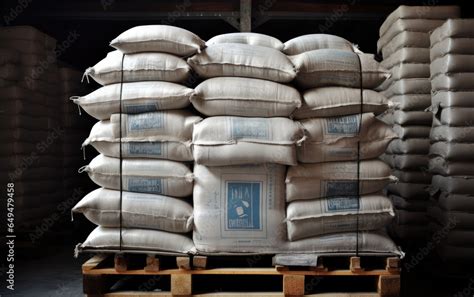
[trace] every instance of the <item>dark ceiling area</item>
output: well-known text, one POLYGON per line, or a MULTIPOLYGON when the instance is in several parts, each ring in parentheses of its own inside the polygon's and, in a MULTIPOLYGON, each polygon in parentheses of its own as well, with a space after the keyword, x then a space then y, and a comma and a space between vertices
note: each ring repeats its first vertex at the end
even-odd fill
MULTIPOLYGON (((112 48, 108 46, 109 42, 120 33, 134 26, 148 24, 168 24, 188 29, 206 40, 218 34, 238 31, 240 18, 241 3, 250 0, 216 1, 184 0, 173 1, 113 0, 90 0, 76 1, 44 0, 40 1, 24 0, 4 0, 1 5, 2 15, 2 25, 32 25, 56 38, 60 45, 72 35, 75 36, 73 42, 61 52, 59 59, 81 70, 93 65, 105 56, 112 48)), ((435 0, 413 1, 367 1, 357 0, 335 1, 314 1, 252 0, 251 5, 251 17, 252 31, 267 34, 278 38, 283 41, 300 35, 314 33, 325 33, 339 35, 357 44, 363 51, 374 53, 378 36, 378 29, 387 15, 401 4, 412 5, 448 5, 456 4, 462 7, 463 17, 473 17, 474 13, 472 9, 467 9, 469 1, 449 1, 435 0)))

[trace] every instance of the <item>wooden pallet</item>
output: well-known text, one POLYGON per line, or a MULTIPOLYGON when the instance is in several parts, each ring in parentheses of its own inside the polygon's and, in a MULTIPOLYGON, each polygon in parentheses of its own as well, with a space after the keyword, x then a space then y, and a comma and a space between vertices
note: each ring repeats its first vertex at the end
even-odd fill
POLYGON ((222 264, 237 263, 235 256, 229 257, 207 257, 203 256, 185 257, 178 257, 147 255, 96 255, 82 265, 84 294, 89 297, 105 296, 110 297, 194 296, 235 297, 260 296, 265 297, 288 296, 353 297, 390 297, 399 296, 400 288, 400 270, 399 259, 395 257, 323 257, 314 266, 286 266, 278 265, 274 267, 267 265, 267 260, 258 256, 241 256, 243 265, 227 266, 222 264), (366 293, 352 292, 350 285, 344 286, 343 277, 356 285, 361 278, 369 278, 374 285, 373 292, 366 293), (321 279, 332 278, 337 291, 350 291, 346 293, 332 293, 314 294, 313 290, 318 284, 321 279), (215 288, 221 288, 224 283, 230 283, 238 287, 227 294, 215 288), (120 288, 119 283, 125 284, 137 281, 141 285, 138 289, 120 288), (265 285, 275 285, 279 289, 271 292, 257 292, 265 285), (363 264, 370 264, 376 258, 376 263, 383 262, 383 266, 376 267, 363 264), (341 263, 345 263, 345 268, 340 268, 341 263), (231 259, 223 262, 220 258, 231 259), (156 292, 157 287, 164 291, 156 292), (206 294, 197 294, 202 292, 206 294))

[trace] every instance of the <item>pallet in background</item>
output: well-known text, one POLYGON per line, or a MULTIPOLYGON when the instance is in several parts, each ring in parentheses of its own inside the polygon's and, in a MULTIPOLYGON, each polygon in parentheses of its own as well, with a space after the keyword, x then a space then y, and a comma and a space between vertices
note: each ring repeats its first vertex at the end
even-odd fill
MULTIPOLYGON (((84 291, 87 297, 105 296, 110 297, 195 296, 234 297, 260 296, 264 297, 285 296, 344 297, 392 297, 399 296, 400 288, 400 270, 399 259, 394 257, 350 257, 346 256, 332 257, 320 257, 309 266, 293 265, 282 265, 272 266, 272 259, 265 256, 236 256, 216 257, 212 256, 176 257, 167 256, 111 254, 107 255, 95 255, 82 266, 84 291), (333 278, 337 290, 349 293, 333 293, 311 294, 313 284, 319 292, 318 281, 333 278), (350 292, 361 278, 370 278, 376 286, 373 291, 368 293, 350 292), (216 292, 215 288, 223 287, 225 283, 232 283, 240 291, 235 293, 216 292), (265 285, 275 285, 279 290, 270 292, 257 292, 265 285), (126 288, 135 281, 142 286, 126 288), (350 283, 344 285, 343 278, 350 283), (164 290, 156 293, 156 288, 164 290), (200 294, 203 290, 206 294, 200 294)), ((301 265, 301 257, 315 258, 315 255, 300 255, 297 263, 301 265)))

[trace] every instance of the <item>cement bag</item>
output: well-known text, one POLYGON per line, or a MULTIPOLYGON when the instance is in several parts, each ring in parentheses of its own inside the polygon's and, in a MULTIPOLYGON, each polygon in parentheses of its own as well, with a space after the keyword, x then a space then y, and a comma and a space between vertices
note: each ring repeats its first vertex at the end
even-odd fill
POLYGON ((387 185, 387 191, 410 200, 414 199, 415 200, 425 200, 429 199, 430 195, 428 189, 429 184, 409 183, 400 182, 396 183, 387 185))
POLYGON ((460 91, 456 92, 448 91, 439 91, 432 94, 432 106, 435 107, 447 108, 448 107, 474 107, 474 101, 472 99, 474 95, 474 91, 460 91))
POLYGON ((440 156, 447 160, 452 160, 461 161, 474 160, 474 144, 470 143, 464 143, 442 142, 435 142, 431 144, 429 153, 431 155, 440 156))
POLYGON ((201 77, 206 78, 225 76, 258 78, 278 82, 289 82, 293 80, 296 75, 293 64, 284 54, 277 50, 268 47, 239 44, 215 44, 208 47, 198 54, 188 59, 188 62, 191 66, 201 77))
POLYGON ((238 165, 236 164, 274 163, 288 165, 296 165, 296 145, 304 141, 303 130, 298 124, 287 118, 253 118, 231 117, 210 117, 195 125, 193 133, 193 153, 196 163, 209 166, 238 165))
POLYGON ((394 207, 398 210, 405 210, 412 211, 418 213, 421 211, 426 217, 426 210, 428 206, 429 204, 430 206, 430 201, 424 200, 411 200, 395 195, 390 195, 389 199, 390 198, 394 207))
POLYGON ((428 154, 430 147, 430 140, 427 138, 413 138, 405 140, 396 139, 391 142, 388 146, 386 152, 390 154, 428 154))
POLYGON ((460 161, 448 161, 441 157, 432 157, 429 161, 429 168, 430 172, 434 174, 438 174, 446 176, 474 176, 474 162, 460 161))
POLYGON ((314 253, 318 254, 349 255, 353 255, 357 251, 362 254, 369 255, 379 254, 390 255, 403 255, 403 253, 387 235, 383 232, 348 232, 344 233, 340 233, 324 235, 305 239, 291 242, 288 242, 285 246, 285 250, 291 253, 314 253))
POLYGON ((423 32, 427 33, 442 25, 446 20, 434 20, 417 18, 415 19, 400 19, 394 22, 381 36, 377 42, 377 50, 378 52, 390 42, 394 37, 400 33, 405 31, 412 32, 423 32))
POLYGON ((446 237, 443 241, 444 244, 456 246, 460 246, 474 249, 474 232, 471 226, 471 230, 450 230, 446 237))
POLYGON ((11 49, 4 48, 0 48, 0 65, 11 64, 16 64, 19 62, 20 58, 21 55, 16 51, 11 49))
POLYGON ((445 192, 441 192, 437 199, 438 206, 447 211, 464 211, 474 213, 474 196, 471 194, 450 194, 445 192))
POLYGON ((365 231, 382 229, 392 220, 394 213, 391 202, 388 198, 378 195, 369 195, 358 197, 340 197, 326 198, 317 200, 297 201, 290 203, 287 208, 287 219, 288 237, 290 241, 326 234, 345 232, 365 231))
POLYGON ((417 111, 426 109, 431 103, 431 96, 430 92, 425 94, 417 94, 395 95, 390 98, 390 99, 395 109, 406 111, 417 111))
POLYGON ((115 48, 126 54, 142 52, 160 52, 172 54, 178 56, 191 56, 205 47, 205 42, 192 32, 178 27, 163 25, 144 25, 131 28, 122 33, 110 42, 110 46, 115 48))
MULTIPOLYGON (((194 93, 193 89, 174 83, 159 81, 146 81, 144 82, 131 82, 122 84, 122 113, 131 114, 158 111, 158 110, 179 109, 189 106, 189 98, 194 93)), ((109 119, 111 114, 120 112, 119 101, 120 97, 121 83, 104 86, 85 96, 75 96, 71 97, 72 101, 80 106, 89 114, 99 120, 109 119)))
POLYGON ((428 210, 430 217, 434 218, 438 223, 444 226, 448 225, 450 221, 451 222, 455 222, 455 229, 473 229, 474 225, 474 214, 462 211, 453 211, 447 212, 443 210, 437 206, 431 206, 428 210))
POLYGON ((405 170, 420 170, 427 167, 429 159, 428 155, 420 154, 401 155, 387 154, 383 155, 385 156, 381 156, 381 159, 388 164, 393 168, 405 170))
POLYGON ((252 45, 257 46, 268 47, 280 51, 282 50, 284 46, 282 42, 276 38, 268 35, 250 32, 238 32, 234 33, 228 33, 215 36, 210 39, 206 42, 206 45, 209 46, 217 44, 225 44, 234 43, 252 45))
POLYGON ((431 77, 435 77, 437 74, 450 73, 466 72, 470 72, 474 71, 474 55, 460 55, 450 54, 438 58, 432 61, 430 65, 430 69, 431 77))
POLYGON ((320 88, 309 89, 303 93, 303 104, 301 108, 297 109, 294 115, 294 118, 299 119, 340 116, 360 113, 362 107, 362 112, 372 112, 376 114, 382 113, 384 111, 390 106, 390 102, 383 96, 377 92, 367 89, 363 90, 362 98, 361 99, 360 89, 356 88, 336 87, 324 87, 320 88))
POLYGON ((408 126, 394 125, 393 127, 392 125, 392 130, 397 134, 398 138, 402 139, 419 138, 428 138, 430 134, 431 128, 430 126, 417 126, 419 125, 412 126, 408 126))
POLYGON ((56 40, 50 36, 46 34, 31 26, 13 26, 9 27, 7 26, 0 29, 0 40, 4 41, 9 40, 9 41, 18 40, 23 40, 28 41, 35 42, 39 44, 43 47, 52 50, 56 47, 56 40))
POLYGON ((430 64, 430 48, 409 48, 405 47, 398 50, 388 57, 384 58, 384 60, 379 64, 383 67, 387 69, 391 69, 396 66, 400 64, 408 64, 412 63, 423 64, 430 64))
MULTIPOLYGON (((147 52, 148 53, 141 53, 125 55, 123 59, 123 82, 148 81, 184 82, 189 77, 191 69, 189 65, 182 59, 171 54, 147 52)), ((106 57, 94 66, 86 69, 84 76, 91 77, 98 83, 102 85, 107 85, 121 82, 122 64, 122 60, 123 54, 117 50, 108 53, 106 57)))
POLYGON ((430 40, 432 45, 436 43, 441 41, 446 38, 474 38, 474 30, 472 29, 474 25, 474 19, 449 19, 441 26, 432 32, 430 36, 430 40))
MULTIPOLYGON (((186 197, 191 195, 193 184, 193 175, 189 168, 184 164, 176 162, 164 160, 123 159, 122 164, 122 170, 123 190, 132 192, 158 194, 177 197, 186 197)), ((81 168, 79 172, 87 172, 92 181, 98 185, 105 188, 116 190, 120 190, 120 181, 119 172, 120 160, 116 158, 107 157, 103 155, 98 155, 89 164, 81 168)))
POLYGON ((144 253, 148 252, 162 254, 192 254, 196 252, 194 245, 191 239, 185 235, 156 230, 126 228, 122 229, 121 236, 119 228, 108 228, 99 226, 93 230, 84 243, 81 244, 76 247, 76 255, 80 252, 95 252, 99 251, 108 252, 115 252, 119 250, 131 251, 135 251, 144 253), (122 240, 122 244, 120 244, 120 237, 122 240))
POLYGON ((430 139, 434 141, 454 142, 469 143, 474 142, 474 133, 472 133, 472 126, 460 127, 452 127, 444 125, 436 125, 433 122, 433 127, 431 130, 430 139))
POLYGON ((193 197, 194 203, 194 228, 193 237, 197 250, 204 253, 274 253, 281 250, 283 244, 287 239, 285 220, 284 176, 286 170, 285 166, 271 164, 261 165, 213 167, 207 167, 200 165, 194 166, 195 184, 193 197))
POLYGON ((426 213, 426 211, 410 211, 397 209, 395 212, 396 213, 395 218, 395 222, 400 225, 417 225, 428 224, 429 222, 429 218, 426 213))
POLYGON ((399 95, 416 94, 431 94, 431 82, 429 78, 410 78, 408 79, 403 79, 394 81, 388 86, 389 87, 380 93, 388 98, 399 95))
POLYGON ((113 227, 118 228, 120 225, 120 210, 122 210, 122 226, 125 228, 133 228, 154 229, 177 233, 184 233, 192 231, 192 217, 193 209, 191 205, 185 201, 170 197, 159 195, 123 192, 122 201, 122 208, 120 208, 120 192, 101 188, 91 192, 82 199, 71 211, 84 214, 86 218, 95 224, 105 227, 113 227))
POLYGON ((357 50, 353 44, 347 40, 341 37, 333 35, 327 34, 308 34, 291 39, 284 43, 283 52, 288 55, 297 55, 305 52, 322 49, 332 49, 343 50, 353 52, 357 50))
POLYGON ((396 136, 392 131, 389 126, 378 120, 370 113, 362 114, 362 121, 360 115, 353 115, 341 117, 321 118, 302 120, 301 123, 304 127, 307 138, 301 145, 297 147, 297 153, 298 161, 304 163, 314 163, 334 161, 341 161, 356 160, 358 155, 361 160, 376 158, 384 152, 388 145, 396 136), (357 142, 360 142, 359 151, 357 142))
MULTIPOLYGON (((122 120, 123 125, 122 130, 122 156, 126 158, 147 158, 166 159, 178 161, 193 161, 191 146, 192 131, 194 124, 201 120, 199 116, 194 116, 187 111, 177 111, 140 114, 136 115, 123 115, 122 120), (150 125, 150 123, 160 123, 161 120, 161 127, 157 125, 150 125)), ((119 144, 120 140, 119 119, 119 115, 114 113, 110 121, 100 121, 94 125, 89 136, 83 144, 85 146, 90 144, 101 153, 107 156, 116 157, 120 157, 120 149, 119 144)))
POLYGON ((425 242, 430 238, 428 238, 431 233, 431 231, 428 225, 399 225, 395 223, 389 226, 389 232, 393 238, 397 238, 399 240, 404 241, 425 242))
POLYGON ((462 108, 464 107, 455 107, 453 108, 445 108, 438 110, 435 114, 435 119, 437 119, 441 125, 454 126, 472 126, 473 122, 472 114, 473 115, 474 108, 470 107, 462 108))
POLYGON ((197 86, 191 100, 194 107, 200 112, 208 116, 228 115, 254 117, 288 117, 297 108, 301 106, 301 97, 299 92, 293 87, 265 80, 237 77, 217 77, 206 80, 197 86))
POLYGON ((390 70, 391 74, 392 74, 389 80, 393 81, 402 79, 407 78, 421 78, 430 76, 430 67, 429 63, 403 63, 393 66, 390 70))
POLYGON ((431 45, 430 56, 431 60, 434 60, 445 55, 452 54, 466 55, 470 55, 474 54, 474 49, 472 46, 473 38, 446 38, 439 42, 437 42, 431 45))
POLYGON ((302 88, 312 88, 328 86, 360 87, 360 62, 362 69, 362 88, 372 89, 381 84, 384 80, 390 76, 389 71, 380 66, 378 62, 374 60, 373 55, 367 54, 357 54, 349 51, 329 49, 322 49, 302 53, 302 54, 289 57, 295 66, 297 72, 296 81, 302 88))
POLYGON ((427 172, 423 171, 409 170, 399 170, 397 169, 392 171, 392 173, 399 181, 400 182, 415 183, 430 184, 432 176, 427 172))
POLYGON ((405 47, 414 48, 430 48, 429 33, 424 32, 420 32, 404 31, 399 33, 392 39, 381 49, 382 55, 385 59, 398 50, 405 47))
MULTIPOLYGON (((308 164, 299 164, 288 169, 286 180, 286 198, 288 202, 296 200, 303 200, 319 198, 345 196, 353 196, 357 195, 357 162, 326 162, 328 163, 308 164)), ((396 178, 390 175, 390 167, 379 160, 368 160, 360 162, 360 172, 359 193, 363 195, 377 192, 382 190, 387 184, 396 180, 396 178)))
POLYGON ((458 91, 464 91, 464 90, 468 91, 472 90, 472 83, 474 80, 474 72, 465 72, 461 73, 439 74, 432 78, 431 82, 433 91, 447 90, 458 91))
POLYGON ((381 26, 379 30, 379 34, 382 35, 389 30, 392 25, 399 19, 421 19, 419 18, 427 19, 442 20, 450 18, 455 18, 460 16, 460 6, 411 6, 401 5, 389 15, 381 26))
POLYGON ((8 64, 4 64, 0 66, 0 79, 10 81, 12 81, 12 85, 17 80, 21 78, 22 74, 21 67, 20 69, 17 65, 10 63, 8 64))
POLYGON ((431 125, 432 121, 432 114, 428 112, 422 111, 405 111, 398 110, 394 111, 393 116, 394 124, 405 125, 431 125))

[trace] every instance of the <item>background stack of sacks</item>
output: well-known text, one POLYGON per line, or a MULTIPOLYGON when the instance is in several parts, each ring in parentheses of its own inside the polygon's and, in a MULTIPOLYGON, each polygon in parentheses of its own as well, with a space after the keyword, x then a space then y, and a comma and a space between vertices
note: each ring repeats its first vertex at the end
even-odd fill
POLYGON ((429 135, 432 121, 432 115, 424 110, 431 105, 431 89, 429 64, 430 60, 430 51, 429 32, 441 25, 447 17, 456 17, 459 13, 458 7, 414 6, 401 6, 390 14, 380 28, 380 37, 377 44, 378 50, 383 56, 382 66, 390 70, 391 77, 379 87, 380 92, 391 100, 394 106, 393 110, 383 116, 383 120, 391 125, 399 138, 391 143, 382 159, 389 163, 393 169, 393 174, 398 177, 399 182, 388 186, 387 191, 396 208, 396 219, 391 227, 392 233, 404 243, 409 239, 411 243, 424 240, 429 235, 428 218, 426 211, 429 201, 429 194, 426 189, 431 182, 431 176, 428 170, 429 135))
POLYGON ((429 168, 433 176, 431 188, 435 204, 429 208, 429 214, 432 219, 434 231, 445 228, 448 232, 438 247, 443 259, 472 263, 474 259, 474 129, 474 102, 473 98, 474 74, 474 19, 451 19, 431 33, 431 81, 433 94, 431 109, 434 113, 433 126, 431 133, 430 164, 429 168))
POLYGON ((61 138, 63 162, 62 161, 63 193, 65 199, 78 195, 74 193, 92 190, 86 176, 77 174, 77 169, 83 165, 84 161, 78 157, 83 139, 87 138, 91 127, 95 122, 93 118, 87 115, 81 116, 77 107, 68 100, 72 96, 78 94, 83 94, 88 92, 92 89, 86 84, 81 84, 82 73, 69 66, 64 65, 60 65, 58 69, 61 80, 61 92, 60 97, 61 101, 61 124, 63 131, 63 137, 61 138))
POLYGON ((123 33, 111 42, 112 46, 118 49, 91 68, 86 70, 86 74, 104 86, 86 96, 73 98, 85 111, 100 121, 92 129, 84 145, 90 144, 101 154, 80 170, 88 172, 89 176, 100 188, 90 193, 74 207, 74 212, 82 212, 91 221, 99 226, 90 234, 85 243, 79 246, 79 250, 117 250, 120 245, 120 113, 119 99, 122 94, 122 115, 121 120, 123 165, 122 170, 123 181, 122 226, 122 249, 129 250, 181 253, 194 252, 194 246, 190 237, 184 233, 192 231, 193 219, 193 209, 190 203, 193 187, 191 140, 193 126, 202 119, 186 109, 193 91, 182 84, 189 78, 191 69, 183 58, 196 53, 204 46, 204 42, 191 32, 178 28, 158 25, 135 27, 123 33))
POLYGON ((234 33, 216 36, 207 42, 207 48, 187 61, 199 76, 206 79, 197 86, 191 101, 195 108, 208 117, 195 126, 193 134, 193 151, 196 164, 194 168, 195 181, 194 190, 194 226, 193 238, 198 252, 209 253, 274 253, 280 251, 287 240, 285 222, 285 180, 286 165, 296 165, 296 144, 303 139, 303 132, 300 126, 288 118, 301 104, 300 94, 295 88, 284 84, 293 80, 296 74, 290 60, 281 51, 283 44, 273 37, 254 33, 234 33))
POLYGON ((2 97, 0 104, 0 120, 2 145, 0 152, 2 165, 1 176, 1 183, 15 182, 15 222, 17 231, 26 231, 34 229, 40 221, 55 212, 57 205, 62 199, 61 186, 61 173, 61 146, 60 142, 62 136, 57 108, 59 98, 58 89, 58 77, 55 52, 56 40, 34 28, 21 26, 0 28, 0 85, 2 97))
POLYGON ((394 245, 383 232, 394 216, 391 201, 381 193, 384 187, 394 179, 390 174, 390 167, 378 159, 395 135, 387 125, 375 118, 375 115, 385 111, 388 107, 387 98, 373 90, 388 77, 388 73, 374 59, 373 55, 364 54, 356 50, 352 44, 344 39, 333 35, 316 34, 299 37, 286 42, 284 52, 289 55, 297 70, 296 84, 302 92, 303 100, 303 107, 295 112, 294 116, 305 129, 307 139, 297 149, 298 164, 289 168, 286 179, 287 221, 288 237, 291 242, 289 246, 291 251, 307 251, 318 250, 318 244, 336 239, 344 243, 326 252, 352 252, 356 250, 355 236, 359 235, 370 240, 358 246, 362 252, 370 245, 380 252, 388 245, 394 245), (357 192, 357 158, 358 154, 357 141, 360 141, 360 201, 357 192), (362 97, 361 99, 360 78, 362 68, 362 97))

